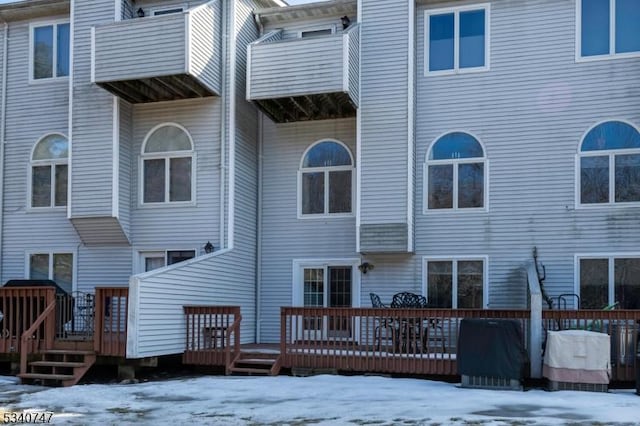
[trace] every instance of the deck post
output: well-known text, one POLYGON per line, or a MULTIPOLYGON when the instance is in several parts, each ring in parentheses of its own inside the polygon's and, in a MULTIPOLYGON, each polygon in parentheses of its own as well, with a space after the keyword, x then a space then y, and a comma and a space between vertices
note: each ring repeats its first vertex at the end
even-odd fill
POLYGON ((528 349, 530 362, 530 374, 531 378, 542 378, 542 332, 543 328, 542 321, 542 294, 535 266, 532 262, 527 268, 527 276, 529 288, 530 304, 529 341, 528 349))

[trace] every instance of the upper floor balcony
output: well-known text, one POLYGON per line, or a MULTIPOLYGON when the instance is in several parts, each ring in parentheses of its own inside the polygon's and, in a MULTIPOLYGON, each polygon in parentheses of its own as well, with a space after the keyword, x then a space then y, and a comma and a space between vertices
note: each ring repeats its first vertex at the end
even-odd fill
POLYGON ((248 46, 247 87, 247 99, 256 102, 262 110, 276 122, 290 122, 355 116, 359 100, 359 43, 360 29, 358 24, 353 24, 341 34, 291 39, 282 39, 282 30, 272 31, 248 46))
POLYGON ((132 103, 140 103, 214 96, 219 96, 221 91, 221 10, 219 0, 214 0, 183 12, 120 21, 94 27, 92 37, 92 81, 114 94, 132 103))

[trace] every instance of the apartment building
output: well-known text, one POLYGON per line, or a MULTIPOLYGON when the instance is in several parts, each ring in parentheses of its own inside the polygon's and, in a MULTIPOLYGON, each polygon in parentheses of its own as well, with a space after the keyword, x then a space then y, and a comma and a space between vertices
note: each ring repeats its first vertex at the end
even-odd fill
MULTIPOLYGON (((185 350, 183 305, 240 305, 242 342, 280 342, 282 306, 369 307, 369 292, 387 299, 401 290, 422 293, 433 308, 522 308, 527 306, 527 265, 534 249, 546 272, 544 285, 551 298, 568 293, 571 307, 597 308, 616 303, 626 309, 640 309, 640 130, 640 6, 633 0, 404 1, 338 0, 287 7, 282 1, 32 0, 1 5, 2 35, 2 282, 16 278, 50 278, 67 290, 89 292, 99 286, 129 287, 126 357, 135 358, 181 353, 185 350)), ((324 324, 322 339, 332 339, 337 331, 324 324)))

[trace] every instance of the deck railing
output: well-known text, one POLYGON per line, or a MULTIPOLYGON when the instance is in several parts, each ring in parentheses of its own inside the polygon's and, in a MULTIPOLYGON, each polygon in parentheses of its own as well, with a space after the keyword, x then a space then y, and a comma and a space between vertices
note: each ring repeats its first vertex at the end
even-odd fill
POLYGON ((240 324, 241 318, 239 306, 184 306, 186 329, 186 336, 185 351, 183 357, 183 362, 188 364, 203 365, 224 365, 227 373, 229 368, 240 352, 240 324))
POLYGON ((349 371, 441 375, 457 375, 456 357, 458 332, 462 318, 515 319, 520 322, 526 344, 528 326, 530 315, 528 310, 416 309, 358 308, 326 308, 282 307, 281 312, 281 351, 282 367, 330 368, 349 371))
POLYGON ((119 356, 124 357, 126 353, 127 329, 128 288, 124 287, 115 287, 111 288, 103 287, 97 287, 95 290, 95 298, 94 349, 98 355, 107 356, 119 356))
MULTIPOLYGON (((9 288, 1 287, 0 292, 0 311, 2 315, 0 322, 0 353, 16 353, 20 352, 21 338, 24 332, 31 327, 36 320, 49 305, 55 301, 55 289, 45 287, 17 287, 9 288)), ((47 339, 53 339, 54 330, 53 325, 49 330, 43 323, 34 333, 28 343, 28 351, 32 352, 43 346, 47 339)))
POLYGON ((37 351, 30 342, 44 342, 43 346, 36 348, 40 350, 47 350, 52 348, 53 344, 55 329, 55 319, 56 301, 52 300, 42 312, 35 320, 28 329, 23 332, 21 337, 20 352, 20 373, 24 375, 27 371, 27 366, 29 354, 37 351))
POLYGON ((560 330, 575 329, 606 333, 611 336, 611 362, 612 372, 611 381, 635 381, 636 368, 640 368, 636 363, 636 351, 640 349, 638 345, 638 334, 640 330, 640 310, 613 310, 609 311, 597 310, 547 310, 542 313, 545 330, 555 331, 560 330))

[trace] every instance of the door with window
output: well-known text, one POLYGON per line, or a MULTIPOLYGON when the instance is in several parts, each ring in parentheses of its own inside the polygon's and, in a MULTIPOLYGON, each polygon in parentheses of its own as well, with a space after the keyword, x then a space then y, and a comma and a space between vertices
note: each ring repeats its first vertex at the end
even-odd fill
MULTIPOLYGON (((317 266, 303 266, 300 271, 301 279, 299 293, 301 297, 298 304, 307 307, 352 307, 354 303, 354 274, 352 265, 321 265, 317 266)), ((345 316, 334 316, 322 315, 320 316, 306 316, 301 319, 298 332, 306 340, 321 340, 350 338, 356 328, 353 320, 345 316)))

